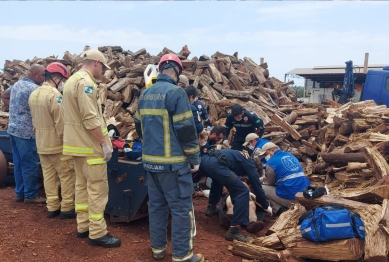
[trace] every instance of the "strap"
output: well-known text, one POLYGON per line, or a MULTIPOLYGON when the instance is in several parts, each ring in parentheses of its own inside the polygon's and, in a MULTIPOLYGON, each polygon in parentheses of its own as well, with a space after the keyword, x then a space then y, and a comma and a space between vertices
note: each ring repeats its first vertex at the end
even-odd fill
POLYGON ((304 215, 301 215, 298 221, 298 225, 299 225, 308 217, 315 211, 311 210, 309 211, 307 211, 302 214, 304 215))
POLYGON ((356 227, 355 213, 349 211, 351 215, 352 221, 352 228, 357 237, 358 238, 362 238, 362 237, 359 233, 359 232, 356 227))
POLYGON ((220 152, 220 150, 216 150, 212 149, 210 150, 207 151, 207 152, 210 156, 214 156, 217 157, 218 161, 225 166, 230 169, 231 169, 232 166, 230 164, 228 160, 225 155, 220 152))

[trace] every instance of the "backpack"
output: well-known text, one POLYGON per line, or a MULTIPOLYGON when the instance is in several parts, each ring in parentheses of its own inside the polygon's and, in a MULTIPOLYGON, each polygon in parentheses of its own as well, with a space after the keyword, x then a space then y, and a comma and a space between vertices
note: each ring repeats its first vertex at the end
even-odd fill
POLYGON ((299 218, 300 230, 303 238, 316 242, 323 242, 332 240, 352 238, 356 238, 365 239, 365 228, 363 222, 358 214, 350 211, 341 205, 335 204, 331 204, 329 205, 316 207, 310 211, 306 212, 299 218))

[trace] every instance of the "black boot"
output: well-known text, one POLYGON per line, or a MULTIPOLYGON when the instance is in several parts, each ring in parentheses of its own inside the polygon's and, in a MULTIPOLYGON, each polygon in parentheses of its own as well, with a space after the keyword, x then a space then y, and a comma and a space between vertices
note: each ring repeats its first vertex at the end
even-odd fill
POLYGON ((89 235, 89 231, 87 231, 80 233, 81 232, 77 232, 76 236, 78 237, 76 238, 87 238, 89 235))
POLYGON ((226 239, 230 241, 235 240, 242 242, 249 242, 253 240, 253 238, 249 236, 245 236, 242 232, 241 233, 240 226, 233 226, 235 227, 230 227, 228 231, 225 236, 225 240, 226 239))
POLYGON ((216 205, 208 204, 207 209, 205 213, 206 216, 210 217, 214 215, 218 214, 218 208, 217 210, 216 205))
POLYGON ((47 218, 53 218, 59 215, 60 214, 60 210, 57 210, 53 211, 48 211, 47 214, 47 218))
POLYGON ((77 215, 74 209, 73 210, 62 212, 61 211, 60 218, 63 219, 71 219, 76 218, 77 215))
POLYGON ((119 238, 114 237, 107 233, 105 236, 95 239, 93 239, 89 238, 88 244, 94 246, 101 246, 107 248, 119 247, 121 244, 121 242, 119 238))

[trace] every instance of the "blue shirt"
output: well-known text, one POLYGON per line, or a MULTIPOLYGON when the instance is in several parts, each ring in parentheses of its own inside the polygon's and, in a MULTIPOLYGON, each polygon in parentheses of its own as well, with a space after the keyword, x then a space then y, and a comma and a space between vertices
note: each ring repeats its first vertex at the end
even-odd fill
POLYGON ((29 106, 28 101, 30 94, 39 87, 35 82, 28 78, 24 77, 6 90, 10 93, 9 116, 9 122, 7 132, 11 135, 24 139, 35 139, 35 135, 33 129, 32 119, 29 106))

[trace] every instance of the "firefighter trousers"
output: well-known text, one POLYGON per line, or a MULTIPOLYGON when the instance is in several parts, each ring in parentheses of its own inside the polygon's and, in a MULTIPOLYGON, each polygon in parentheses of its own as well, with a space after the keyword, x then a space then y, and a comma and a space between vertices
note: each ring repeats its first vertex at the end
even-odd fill
POLYGON ((46 193, 46 199, 47 207, 48 211, 55 211, 60 209, 63 212, 69 211, 74 209, 75 181, 75 177, 73 165, 73 159, 63 156, 61 152, 56 154, 41 154, 39 155, 43 173, 45 193, 46 193), (62 200, 60 200, 59 191, 59 187, 61 187, 61 192, 60 192, 62 200))
POLYGON ((89 238, 94 239, 99 238, 107 234, 107 226, 104 217, 104 212, 108 199, 108 189, 107 166, 106 162, 104 162, 102 158, 92 158, 73 156, 74 164, 76 175, 75 198, 75 209, 77 213, 77 230, 80 234, 89 230, 89 238))

